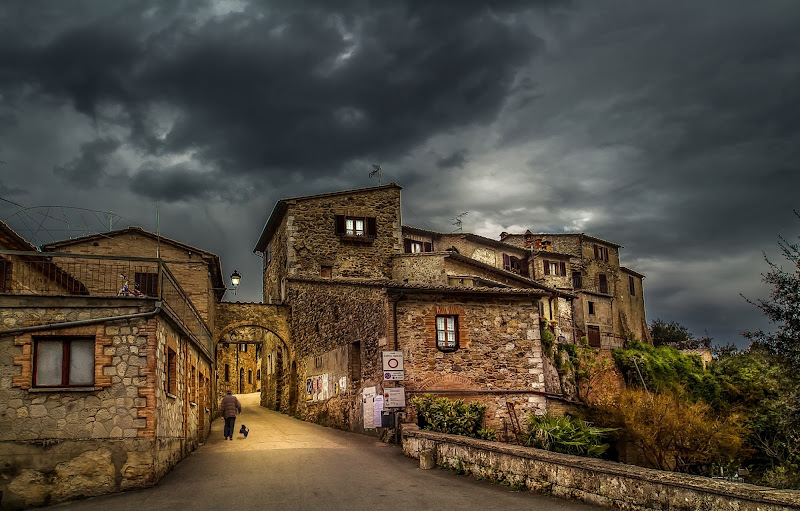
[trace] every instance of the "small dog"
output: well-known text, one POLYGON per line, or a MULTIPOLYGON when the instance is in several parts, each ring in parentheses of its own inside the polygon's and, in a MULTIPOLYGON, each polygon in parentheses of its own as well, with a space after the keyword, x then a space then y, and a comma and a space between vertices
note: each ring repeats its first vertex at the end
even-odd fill
POLYGON ((243 435, 245 439, 246 439, 249 433, 249 428, 248 428, 243 424, 242 423, 239 433, 243 435))

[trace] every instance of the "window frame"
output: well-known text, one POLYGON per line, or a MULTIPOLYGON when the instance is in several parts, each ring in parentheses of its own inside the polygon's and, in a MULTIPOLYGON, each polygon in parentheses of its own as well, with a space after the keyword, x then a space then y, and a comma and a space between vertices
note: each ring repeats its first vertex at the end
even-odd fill
POLYGON ((596 309, 595 302, 593 301, 588 301, 588 314, 591 315, 596 315, 596 309))
POLYGON ((630 296, 636 296, 635 287, 635 281, 634 277, 629 275, 629 292, 630 296))
POLYGON ((573 271, 571 277, 573 290, 579 290, 583 288, 583 284, 582 281, 583 280, 582 275, 580 271, 573 271))
POLYGON ((33 359, 31 381, 32 388, 80 388, 95 387, 96 381, 96 373, 95 368, 97 363, 96 356, 96 339, 94 336, 56 337, 45 336, 45 337, 33 337, 33 359), (40 365, 39 361, 40 347, 40 342, 60 342, 62 351, 61 356, 60 383, 51 385, 45 385, 38 382, 40 365), (76 341, 81 342, 91 341, 92 346, 91 382, 70 384, 70 376, 72 352, 72 343, 76 341))
POLYGON ((609 294, 609 280, 607 275, 601 272, 598 276, 598 292, 605 294, 609 294))
POLYGON ((409 238, 404 238, 404 252, 412 254, 419 253, 425 253, 432 252, 432 246, 431 242, 417 240, 409 238))
POLYGON ((444 352, 454 352, 458 350, 460 346, 459 331, 459 316, 456 314, 437 314, 434 320, 435 342, 438 350, 444 352), (440 319, 444 321, 444 328, 440 328, 440 319), (452 334, 452 346, 450 343, 450 334, 452 334), (452 328, 448 322, 450 320, 452 320, 452 328), (440 341, 440 333, 443 338, 440 341))
POLYGON ((178 393, 178 359, 177 352, 168 346, 165 354, 167 355, 165 373, 166 376, 165 381, 165 391, 170 396, 177 397, 178 393))
POLYGON ((593 244, 594 259, 599 260, 606 262, 610 261, 609 260, 609 251, 608 247, 596 244, 593 244))

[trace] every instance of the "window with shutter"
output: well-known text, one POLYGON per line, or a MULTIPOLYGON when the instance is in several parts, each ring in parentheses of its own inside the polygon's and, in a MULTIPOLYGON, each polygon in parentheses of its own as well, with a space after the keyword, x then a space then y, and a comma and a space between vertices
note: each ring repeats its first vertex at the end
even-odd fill
POLYGON ((335 226, 336 234, 340 236, 355 240, 372 241, 377 237, 377 222, 375 217, 363 217, 339 215, 335 215, 335 226))
POLYGON ((436 343, 437 347, 440 351, 449 352, 455 351, 459 348, 458 339, 458 315, 437 315, 435 319, 436 323, 436 343))
POLYGON ((566 264, 565 262, 561 262, 560 265, 560 275, 562 276, 566 276, 566 264))
POLYGON ((574 290, 577 290, 582 289, 582 277, 580 272, 572 272, 572 286, 574 290))
POLYGON ((543 260, 543 263, 544 275, 550 275, 551 271, 550 265, 550 261, 548 260, 543 260))
POLYGON ((510 271, 511 269, 510 257, 509 255, 504 253, 503 256, 503 268, 506 270, 510 271))
POLYGON ((11 262, 1 257, 0 258, 0 292, 5 292, 11 289, 11 262))
POLYGON ((598 289, 600 293, 606 293, 606 295, 609 291, 607 277, 605 274, 600 274, 598 275, 599 283, 599 289, 598 289))
POLYGON ((635 296, 635 281, 633 276, 629 276, 629 292, 631 296, 635 296))

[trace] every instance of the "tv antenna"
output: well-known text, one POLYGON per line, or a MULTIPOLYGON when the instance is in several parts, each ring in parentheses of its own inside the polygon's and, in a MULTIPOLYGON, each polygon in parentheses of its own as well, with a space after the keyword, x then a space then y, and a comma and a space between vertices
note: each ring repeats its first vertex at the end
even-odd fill
POLYGON ((452 232, 462 232, 462 218, 467 215, 468 215, 469 212, 464 212, 453 218, 454 222, 451 224, 456 226, 456 229, 452 232))
POLYGON ((378 175, 379 181, 379 185, 383 184, 382 183, 382 170, 380 165, 372 164, 373 170, 369 175, 369 178, 371 178, 376 174, 378 175))

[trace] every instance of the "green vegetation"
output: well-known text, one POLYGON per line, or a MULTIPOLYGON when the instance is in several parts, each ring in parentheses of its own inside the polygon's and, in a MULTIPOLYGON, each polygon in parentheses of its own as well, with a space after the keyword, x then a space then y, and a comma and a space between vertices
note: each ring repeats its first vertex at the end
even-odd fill
POLYGON ((465 404, 463 400, 452 400, 427 394, 423 396, 416 396, 410 399, 409 404, 417 410, 420 426, 424 429, 438 432, 465 436, 488 440, 495 440, 495 431, 491 429, 483 429, 483 422, 486 405, 478 402, 472 402, 465 404))
POLYGON ((528 414, 526 428, 521 434, 521 443, 526 446, 567 454, 591 457, 599 457, 608 449, 609 445, 603 442, 603 437, 612 429, 595 427, 589 423, 574 417, 550 415, 546 413, 542 415, 528 414))

